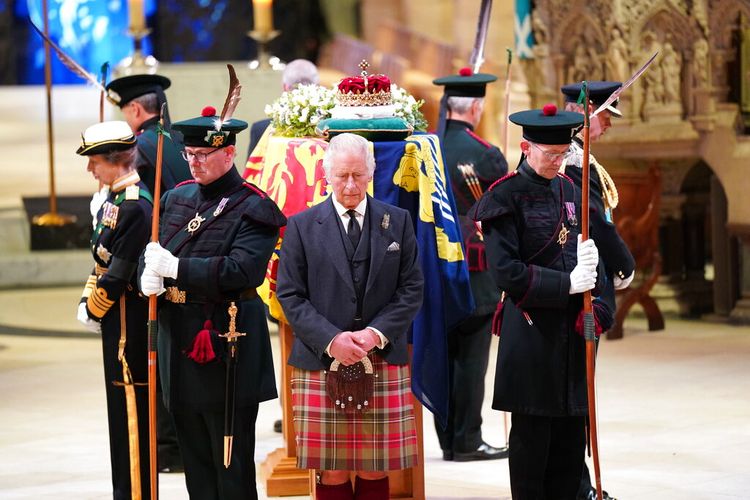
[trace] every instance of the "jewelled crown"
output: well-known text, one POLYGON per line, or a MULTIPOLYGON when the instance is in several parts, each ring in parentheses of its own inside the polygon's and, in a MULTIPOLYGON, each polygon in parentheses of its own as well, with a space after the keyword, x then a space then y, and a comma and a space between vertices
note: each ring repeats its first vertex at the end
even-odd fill
POLYGON ((336 96, 337 104, 341 106, 375 106, 388 105, 392 104, 392 99, 390 91, 391 82, 387 76, 380 74, 368 75, 366 70, 370 65, 364 60, 358 65, 361 69, 361 76, 349 77, 343 79, 338 85, 338 92, 336 96))

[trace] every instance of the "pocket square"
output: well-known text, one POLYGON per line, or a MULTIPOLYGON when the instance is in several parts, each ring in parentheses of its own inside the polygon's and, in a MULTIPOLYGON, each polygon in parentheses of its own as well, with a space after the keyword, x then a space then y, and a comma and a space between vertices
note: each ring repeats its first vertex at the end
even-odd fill
POLYGON ((387 252, 393 252, 400 251, 400 246, 398 242, 392 242, 387 248, 387 252))

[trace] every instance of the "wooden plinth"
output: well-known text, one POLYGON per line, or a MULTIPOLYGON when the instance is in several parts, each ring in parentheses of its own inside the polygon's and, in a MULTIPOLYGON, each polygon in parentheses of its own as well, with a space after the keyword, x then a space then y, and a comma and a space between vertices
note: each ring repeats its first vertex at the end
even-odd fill
POLYGON ((266 492, 267 496, 296 496, 309 494, 309 471, 296 468, 296 457, 288 457, 285 448, 279 448, 269 454, 266 459, 261 465, 261 472, 265 480, 266 492))

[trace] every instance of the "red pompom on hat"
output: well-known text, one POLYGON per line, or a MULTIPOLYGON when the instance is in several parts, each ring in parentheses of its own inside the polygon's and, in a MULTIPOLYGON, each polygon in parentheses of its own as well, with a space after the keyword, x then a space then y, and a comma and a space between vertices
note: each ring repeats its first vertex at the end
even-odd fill
POLYGON ((462 67, 459 71, 459 75, 462 76, 471 76, 473 73, 472 69, 469 67, 462 67))
POLYGON ((216 116, 216 110, 217 109, 212 106, 207 106, 202 109, 201 116, 204 117, 211 117, 216 116))
POLYGON ((542 110, 544 115, 545 116, 555 116, 557 113, 557 106, 553 104, 550 103, 545 105, 542 110))

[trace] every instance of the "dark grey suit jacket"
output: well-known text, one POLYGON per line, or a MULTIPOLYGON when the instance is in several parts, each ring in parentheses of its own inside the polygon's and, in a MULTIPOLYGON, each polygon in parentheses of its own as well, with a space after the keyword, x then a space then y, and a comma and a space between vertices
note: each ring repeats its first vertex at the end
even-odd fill
MULTIPOLYGON (((349 264, 341 235, 341 222, 330 199, 289 218, 282 245, 277 280, 277 295, 287 319, 294 330, 295 338, 288 362, 293 366, 309 370, 327 369, 332 359, 325 354, 326 347, 338 333, 349 329, 356 312, 356 297, 349 264)), ((418 260, 416 239, 410 215, 407 211, 381 202, 368 196, 367 215, 370 219, 370 268, 364 296, 362 316, 364 325, 376 328, 389 340, 381 355, 391 364, 404 364, 408 363, 407 331, 422 304, 423 278, 418 260), (388 224, 383 223, 386 212, 389 220, 388 224)))

